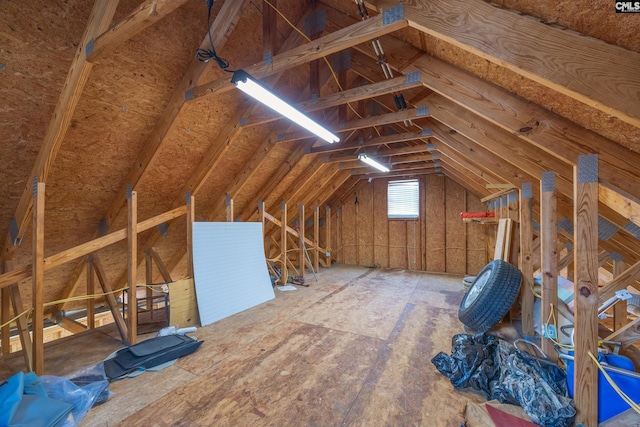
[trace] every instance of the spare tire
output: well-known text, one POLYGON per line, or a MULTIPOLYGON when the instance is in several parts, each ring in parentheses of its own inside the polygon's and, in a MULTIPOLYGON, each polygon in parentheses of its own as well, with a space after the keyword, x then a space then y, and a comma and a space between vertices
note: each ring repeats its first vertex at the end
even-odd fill
POLYGON ((485 332, 495 325, 507 314, 518 295, 522 278, 522 274, 516 267, 509 263, 501 260, 494 260, 485 266, 477 276, 464 296, 461 302, 458 315, 460 321, 474 332, 481 333, 485 332))

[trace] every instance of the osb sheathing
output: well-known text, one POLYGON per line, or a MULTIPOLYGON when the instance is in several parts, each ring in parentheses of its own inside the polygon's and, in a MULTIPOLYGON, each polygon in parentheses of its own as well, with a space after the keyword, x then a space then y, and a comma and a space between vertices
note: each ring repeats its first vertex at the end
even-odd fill
MULTIPOLYGON (((126 184, 125 178, 185 72, 206 32, 206 7, 201 0, 192 0, 149 28, 101 56, 95 64, 48 179, 46 191, 45 256, 90 239, 119 189, 126 184)), ((72 59, 87 22, 92 2, 83 0, 42 2, 0 2, 0 133, 3 137, 0 152, 4 164, 0 182, 0 229, 7 230, 35 160, 72 59)), ((200 98, 185 104, 148 171, 137 185, 140 220, 162 213, 184 198, 183 186, 208 151, 218 146, 221 129, 231 120, 244 97, 237 90, 200 98)), ((393 34, 426 52, 511 91, 624 146, 640 152, 640 136, 633 127, 455 47, 410 29, 393 34)), ((594 2, 514 1, 497 1, 499 7, 518 10, 550 25, 577 32, 640 52, 640 38, 634 15, 611 14, 612 2, 600 0, 594 2)), ((234 178, 258 148, 281 124, 242 128, 196 196, 196 219, 203 221, 220 202, 234 178)), ((228 41, 217 52, 236 69, 263 62, 262 35, 262 2, 248 2, 228 41)), ((469 249, 472 233, 467 225, 466 255, 453 268, 451 258, 438 257, 434 251, 452 249, 464 241, 454 242, 426 222, 426 270, 443 271, 447 267, 471 272, 480 261, 471 259, 480 248, 469 249)), ((234 198, 235 215, 255 208, 249 204, 298 143, 289 143, 276 146, 234 198)), ((288 99, 302 99, 308 83, 308 67, 298 67, 283 75, 275 87, 288 99)), ((271 214, 278 216, 281 199, 314 158, 305 155, 266 199, 266 206, 278 206, 271 214)), ((114 282, 124 273, 126 246, 123 242, 99 252, 110 280, 114 282)), ((184 218, 173 223, 169 235, 160 239, 157 246, 165 262, 174 257, 184 243, 184 218)), ((402 251, 394 253, 390 250, 365 250, 346 256, 351 263, 390 263, 392 257, 405 262, 413 258, 402 251)), ((60 285, 68 280, 75 263, 46 272, 47 302, 60 297, 60 285)), ((313 2, 278 1, 278 8, 296 24, 313 2)), ((327 5, 349 15, 352 23, 360 19, 353 2, 325 0, 318 7, 327 5)), ((27 231, 14 263, 21 266, 31 261, 31 233, 27 231)), ((386 52, 392 66, 402 68, 416 51, 386 52)), ((140 0, 121 0, 114 19, 115 23, 140 4, 140 0)), ((375 183, 373 221, 362 225, 370 229, 378 224, 381 184, 375 183)), ((231 76, 211 64, 201 78, 202 82, 231 76)), ((278 47, 292 33, 288 25, 278 17, 278 47)), ((350 235, 354 230, 343 228, 344 242, 366 248, 368 242, 350 235)), ((405 246, 413 230, 405 226, 395 230, 405 246)), ((427 181, 441 184, 443 193, 427 194, 427 198, 444 195, 445 177, 429 177, 427 181)), ((126 226, 126 208, 111 225, 113 230, 126 226)), ((346 204, 342 214, 347 221, 356 213, 353 204, 346 204)), ((467 209, 481 207, 467 192, 467 209)), ((335 91, 335 82, 329 80, 321 94, 335 91)), ((349 85, 359 78, 353 73, 347 73, 349 85)), ((23 287, 25 301, 29 301, 29 283, 23 287)), ((183 260, 176 271, 183 274, 186 269, 183 260)), ((140 235, 141 243, 155 230, 140 235)), ((465 208, 462 202, 449 215, 465 208)), ((214 17, 223 2, 216 1, 214 17)), ((144 269, 140 268, 138 278, 144 280, 144 269)))
MULTIPOLYGON (((607 138, 617 142, 629 149, 640 152, 640 135, 636 128, 574 99, 545 87, 510 70, 473 55, 449 43, 412 29, 396 31, 392 36, 403 40, 426 53, 451 64, 516 94, 607 138)), ((506 0, 495 2, 496 6, 515 10, 547 24, 600 39, 640 53, 640 38, 635 14, 614 14, 614 3, 607 0, 587 1, 536 1, 506 0)), ((325 0, 322 2, 356 19, 360 19, 353 4, 336 0, 325 0)), ((388 54, 391 66, 402 67, 402 60, 395 59, 392 52, 388 54)), ((383 47, 387 36, 380 38, 383 47)))

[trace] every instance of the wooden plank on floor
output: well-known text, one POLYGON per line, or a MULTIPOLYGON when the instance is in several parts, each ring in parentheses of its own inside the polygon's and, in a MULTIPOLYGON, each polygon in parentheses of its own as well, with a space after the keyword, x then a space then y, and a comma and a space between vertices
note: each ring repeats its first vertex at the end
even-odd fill
POLYGON ((180 328, 194 326, 199 326, 200 322, 193 278, 188 278, 173 282, 168 285, 169 291, 169 325, 178 325, 180 328))

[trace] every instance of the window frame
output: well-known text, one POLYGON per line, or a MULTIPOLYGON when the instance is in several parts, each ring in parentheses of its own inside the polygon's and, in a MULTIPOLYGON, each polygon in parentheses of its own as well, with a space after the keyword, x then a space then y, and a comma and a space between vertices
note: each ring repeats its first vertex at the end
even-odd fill
MULTIPOLYGON (((387 182, 387 219, 392 220, 416 220, 420 218, 420 181, 417 179, 403 179, 401 180, 391 180, 387 182), (406 186, 406 194, 401 196, 409 198, 412 197, 412 199, 402 203, 413 209, 409 212, 399 213, 392 213, 392 194, 391 196, 392 187, 396 187, 400 191, 399 189, 404 182, 404 184, 411 183, 411 186, 406 186), (414 194, 409 194, 409 191, 416 193, 414 194)), ((395 204, 400 203, 397 199, 395 204)))

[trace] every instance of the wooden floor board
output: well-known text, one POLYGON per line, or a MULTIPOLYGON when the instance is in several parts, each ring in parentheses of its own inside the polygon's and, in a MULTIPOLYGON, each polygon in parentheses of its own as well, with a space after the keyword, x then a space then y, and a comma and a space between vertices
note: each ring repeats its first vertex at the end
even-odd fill
POLYGON ((385 347, 381 351, 381 355, 373 369, 345 424, 357 426, 385 425, 389 426, 402 425, 455 426, 463 424, 463 411, 467 401, 481 402, 485 399, 476 393, 468 392, 454 392, 448 379, 440 374, 429 361, 440 351, 450 352, 451 336, 461 332, 458 325, 452 324, 451 319, 457 316, 457 310, 434 308, 424 303, 408 304, 385 347))
MULTIPOLYGON (((289 292, 276 291, 276 299, 197 330, 195 336, 205 342, 197 352, 181 359, 167 369, 112 383, 110 387, 115 394, 108 402, 91 410, 83 422, 83 426, 279 426, 389 426, 402 425, 457 426, 463 422, 462 414, 467 401, 480 402, 484 398, 476 393, 455 391, 447 378, 438 373, 429 360, 440 351, 450 352, 452 335, 465 331, 456 316, 462 294, 461 277, 429 274, 400 270, 387 270, 337 266, 318 271, 318 282, 307 275, 308 286, 289 292)), ((114 329, 102 328, 68 338, 63 344, 47 345, 45 366, 50 374, 63 375, 101 360, 121 345, 114 329)), ((0 358, 0 373, 7 364, 0 358)))
POLYGON ((339 330, 385 339, 389 336, 397 320, 415 289, 416 284, 419 280, 415 273, 406 273, 402 271, 378 271, 354 281, 343 288, 341 292, 335 292, 312 306, 294 318, 300 321, 339 330))

